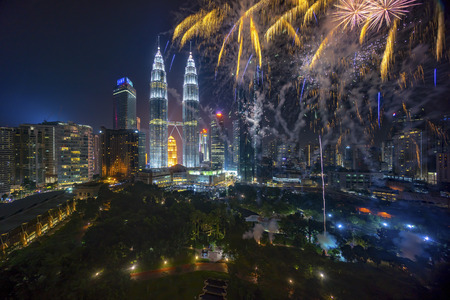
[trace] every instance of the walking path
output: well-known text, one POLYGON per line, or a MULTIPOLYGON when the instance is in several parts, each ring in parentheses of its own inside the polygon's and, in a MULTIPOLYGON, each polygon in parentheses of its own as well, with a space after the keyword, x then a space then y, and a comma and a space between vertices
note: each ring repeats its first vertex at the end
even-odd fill
POLYGON ((226 263, 197 263, 193 264, 187 264, 179 266, 163 268, 136 273, 130 273, 131 279, 140 280, 144 280, 158 278, 173 275, 183 274, 198 271, 213 271, 217 272, 228 273, 228 269, 226 263))

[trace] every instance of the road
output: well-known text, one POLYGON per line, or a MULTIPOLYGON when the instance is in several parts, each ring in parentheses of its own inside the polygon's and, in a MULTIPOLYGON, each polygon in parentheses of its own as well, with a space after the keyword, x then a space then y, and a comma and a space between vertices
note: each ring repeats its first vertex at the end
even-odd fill
POLYGON ((136 273, 130 273, 131 279, 138 280, 144 280, 158 278, 167 276, 172 275, 176 275, 188 273, 198 271, 213 271, 217 272, 228 273, 228 269, 226 263, 197 263, 193 264, 187 264, 179 266, 174 267, 170 267, 152 270, 136 273))

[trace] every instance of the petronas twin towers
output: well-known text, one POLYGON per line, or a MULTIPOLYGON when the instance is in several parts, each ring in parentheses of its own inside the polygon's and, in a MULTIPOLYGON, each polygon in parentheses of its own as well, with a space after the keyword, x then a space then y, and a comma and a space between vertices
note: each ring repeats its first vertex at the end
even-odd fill
MULTIPOLYGON (((164 168, 168 166, 168 110, 167 81, 163 58, 161 53, 159 45, 154 61, 151 74, 150 93, 150 133, 149 137, 150 143, 150 154, 149 159, 151 168, 164 168)), ((194 60, 190 52, 185 71, 183 90, 183 101, 182 106, 183 114, 183 165, 190 168, 199 166, 199 133, 198 126, 199 94, 197 73, 194 60)))

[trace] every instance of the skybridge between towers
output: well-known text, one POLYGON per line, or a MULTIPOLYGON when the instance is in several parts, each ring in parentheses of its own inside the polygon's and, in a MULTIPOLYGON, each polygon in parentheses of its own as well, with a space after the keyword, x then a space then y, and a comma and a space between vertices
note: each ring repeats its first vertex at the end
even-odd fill
POLYGON ((168 121, 168 126, 172 126, 173 127, 169 135, 170 137, 175 129, 178 133, 183 143, 183 136, 180 131, 179 128, 183 129, 183 122, 173 121, 168 121))

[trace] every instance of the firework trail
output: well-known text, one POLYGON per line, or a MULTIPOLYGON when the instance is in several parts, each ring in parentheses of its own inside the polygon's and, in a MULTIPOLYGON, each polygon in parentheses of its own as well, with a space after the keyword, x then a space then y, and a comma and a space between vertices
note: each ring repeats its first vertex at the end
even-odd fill
POLYGON ((164 55, 169 44, 170 40, 168 40, 165 47, 164 51, 164 55))
POLYGON ((300 0, 297 5, 293 8, 289 10, 279 17, 267 30, 265 36, 268 42, 273 39, 275 35, 282 33, 284 29, 288 30, 288 34, 297 42, 298 37, 297 34, 298 28, 294 35, 292 33, 288 28, 289 26, 292 27, 291 22, 293 22, 299 15, 303 13, 307 10, 309 6, 308 1, 304 0, 300 0))
POLYGON ((444 37, 445 31, 444 13, 442 7, 442 6, 438 1, 436 5, 436 10, 438 22, 437 36, 436 43, 436 57, 437 61, 440 61, 442 55, 443 47, 445 40, 445 35, 444 37))
POLYGON ((172 65, 174 61, 175 55, 174 53, 170 66, 169 71, 170 73, 172 66, 172 65))
MULTIPOLYGON (((296 40, 295 35, 292 42, 292 46, 294 46, 296 40)), ((299 28, 298 26, 295 32, 296 37, 297 36, 299 28)))
POLYGON ((361 45, 364 43, 364 39, 367 31, 371 23, 369 18, 368 20, 367 18, 367 20, 361 30, 360 35, 359 41, 361 45))
POLYGON ((234 24, 234 25, 231 29, 229 33, 227 35, 223 42, 222 47, 219 53, 217 65, 217 68, 220 64, 220 63, 223 53, 225 46, 227 43, 228 39, 232 33, 233 33, 235 28, 236 28, 236 24, 234 24))
POLYGON ((393 60, 394 52, 394 47, 397 29, 397 25, 398 21, 396 20, 393 24, 392 28, 390 29, 388 37, 386 42, 386 46, 381 64, 380 69, 380 70, 382 81, 386 81, 387 79, 389 69, 391 64, 393 60))
POLYGON ((318 25, 318 20, 316 15, 314 11, 313 10, 313 14, 316 22, 316 25, 318 25))
POLYGON ((261 68, 262 62, 261 49, 259 40, 259 36, 253 21, 253 18, 250 18, 250 27, 252 43, 255 51, 258 56, 259 61, 259 65, 261 68))
POLYGON ((236 71, 236 80, 238 79, 239 73, 240 62, 240 58, 242 54, 243 40, 241 40, 240 44, 238 57, 236 71))
POLYGON ((436 87, 437 73, 436 67, 434 70, 434 86, 436 87))
POLYGON ((378 102, 377 100, 378 104, 377 110, 378 112, 378 124, 379 128, 381 128, 380 113, 380 102, 381 94, 382 93, 378 92, 378 102))
POLYGON ((325 38, 320 45, 318 49, 313 57, 309 66, 309 69, 312 69, 321 55, 328 43, 329 39, 334 35, 335 29, 333 29, 333 30, 329 32, 327 36, 325 38))
POLYGON ((303 82, 302 89, 301 88, 301 93, 299 103, 300 105, 303 97, 303 95, 304 89, 306 81, 306 77, 303 82))
POLYGON ((244 80, 244 77, 247 70, 249 64, 252 58, 253 54, 251 54, 246 64, 244 71, 242 75, 241 84, 244 80))

